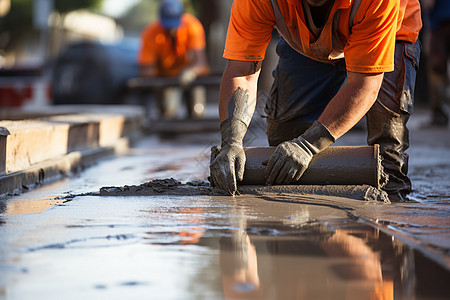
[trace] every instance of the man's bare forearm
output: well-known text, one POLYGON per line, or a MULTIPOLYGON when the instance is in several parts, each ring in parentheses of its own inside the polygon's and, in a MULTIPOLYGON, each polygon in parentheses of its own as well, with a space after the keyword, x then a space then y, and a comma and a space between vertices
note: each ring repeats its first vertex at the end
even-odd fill
POLYGON ((207 60, 206 54, 204 49, 200 50, 192 50, 188 53, 188 57, 191 59, 191 63, 187 68, 191 69, 198 76, 204 76, 208 74, 210 70, 208 65, 207 60))
POLYGON ((226 69, 223 75, 220 93, 219 106, 219 114, 221 122, 232 117, 239 119, 248 126, 250 122, 255 109, 256 104, 257 82, 261 67, 261 62, 257 61, 251 62, 233 61, 229 61, 226 69))
POLYGON ((342 89, 338 93, 329 103, 320 117, 319 122, 326 126, 333 136, 336 139, 343 135, 355 125, 367 112, 375 102, 383 79, 383 73, 373 74, 365 74, 348 72, 348 84, 342 89))
POLYGON ((156 76, 156 67, 153 65, 141 65, 139 68, 139 75, 142 77, 152 77, 156 76))

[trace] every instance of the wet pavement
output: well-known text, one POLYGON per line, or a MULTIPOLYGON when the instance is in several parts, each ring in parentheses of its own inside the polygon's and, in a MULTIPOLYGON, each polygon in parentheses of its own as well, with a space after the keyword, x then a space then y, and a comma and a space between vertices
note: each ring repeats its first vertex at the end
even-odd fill
MULTIPOLYGON (((283 194, 272 198, 246 194, 235 198, 222 196, 177 196, 166 194, 155 196, 101 196, 92 194, 104 186, 134 185, 160 178, 172 177, 183 182, 205 179, 208 175, 210 147, 219 143, 218 134, 184 135, 168 140, 152 136, 140 142, 126 155, 101 161, 78 176, 0 201, 0 299, 349 299, 448 299, 450 276, 449 252, 450 248, 450 142, 448 129, 422 128, 422 118, 411 123, 410 175, 415 189, 410 198, 416 202, 393 204, 377 204, 339 197, 283 194)), ((365 132, 355 131, 338 142, 347 145, 364 145, 365 132)), ((252 138, 251 144, 264 145, 264 138, 252 138)))

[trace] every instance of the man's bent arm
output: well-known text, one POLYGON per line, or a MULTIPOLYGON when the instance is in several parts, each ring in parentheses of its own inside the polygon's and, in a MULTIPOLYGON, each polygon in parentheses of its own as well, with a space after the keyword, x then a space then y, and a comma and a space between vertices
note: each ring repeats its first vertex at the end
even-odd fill
POLYGON ((230 195, 235 195, 237 188, 237 182, 243 180, 246 157, 243 148, 243 140, 255 109, 256 103, 257 80, 260 72, 261 62, 256 61, 254 62, 232 61, 230 60, 223 75, 220 93, 219 106, 221 141, 221 151, 215 159, 210 165, 211 182, 218 188, 224 191, 230 195))
POLYGON ((271 157, 266 167, 265 173, 266 179, 266 184, 290 184, 298 181, 308 167, 313 157, 333 143, 338 138, 353 127, 364 115, 370 108, 376 100, 381 84, 383 77, 383 73, 375 74, 365 74, 348 72, 348 84, 336 94, 336 96, 331 100, 318 120, 298 138, 281 143, 271 157))
POLYGON ((376 101, 383 79, 384 73, 369 74, 348 72, 348 82, 346 86, 340 90, 327 106, 318 120, 321 123, 328 129, 335 139, 337 139, 352 128, 364 116, 374 103, 376 101))
POLYGON ((220 92, 219 105, 219 116, 221 122, 232 117, 237 118, 248 126, 250 122, 256 105, 257 82, 261 68, 261 61, 255 61, 249 62, 229 60, 226 68, 223 74, 220 92))
POLYGON ((187 55, 187 56, 191 58, 191 63, 187 68, 191 69, 197 76, 204 76, 208 74, 209 72, 209 66, 208 66, 206 54, 204 49, 199 49, 201 50, 190 50, 187 55))
POLYGON ((149 64, 147 65, 140 65, 139 68, 139 75, 142 77, 152 77, 156 76, 156 68, 154 64, 149 64))

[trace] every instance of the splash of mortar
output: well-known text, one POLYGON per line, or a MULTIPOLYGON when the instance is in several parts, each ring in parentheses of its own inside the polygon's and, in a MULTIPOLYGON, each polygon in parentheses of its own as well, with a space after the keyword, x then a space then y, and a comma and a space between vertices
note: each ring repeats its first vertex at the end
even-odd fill
POLYGON ((194 181, 183 183, 172 178, 167 178, 165 179, 157 179, 138 185, 134 185, 128 186, 128 185, 116 187, 114 186, 104 187, 100 188, 99 196, 132 196, 165 195, 197 196, 214 194, 213 189, 207 181, 201 180, 194 181))
POLYGON ((375 171, 377 172, 378 184, 377 188, 381 191, 381 187, 382 189, 387 183, 389 179, 389 175, 384 171, 384 168, 382 164, 382 156, 380 151, 380 147, 377 143, 374 146, 374 154, 376 162, 376 166, 377 170, 375 171))
MULTIPOLYGON (((251 185, 239 186, 239 191, 240 195, 249 195, 269 197, 275 200, 280 194, 313 195, 319 195, 343 197, 347 198, 372 202, 379 202, 390 203, 385 192, 368 185, 287 185, 271 186, 251 185)), ((225 194, 219 190, 212 187, 208 181, 204 180, 200 180, 183 183, 172 178, 158 179, 144 183, 139 185, 111 186, 101 188, 99 193, 90 193, 90 195, 109 196, 152 196, 159 195, 182 196, 224 196, 225 194)))

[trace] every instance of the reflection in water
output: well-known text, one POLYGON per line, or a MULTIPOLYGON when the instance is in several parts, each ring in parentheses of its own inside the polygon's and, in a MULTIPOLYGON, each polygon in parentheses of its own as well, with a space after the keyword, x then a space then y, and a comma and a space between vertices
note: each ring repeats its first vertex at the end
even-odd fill
POLYGON ((36 213, 40 213, 56 205, 60 205, 72 199, 67 198, 62 200, 63 194, 51 194, 50 191, 52 191, 56 188, 60 187, 69 182, 70 178, 65 178, 56 182, 50 183, 44 186, 37 187, 31 194, 35 196, 31 196, 27 193, 12 197, 8 195, 4 198, 0 198, 0 214, 9 215, 9 216, 22 215, 36 213))
MULTIPOLYGON (((174 218, 173 222, 183 229, 180 231, 176 231, 176 238, 168 239, 164 242, 152 242, 152 244, 197 244, 203 235, 205 230, 202 224, 204 223, 203 206, 196 206, 194 201, 194 205, 189 207, 159 207, 148 210, 141 210, 144 212, 154 214, 168 218, 174 218)), ((147 233, 150 237, 145 238, 152 240, 155 235, 160 235, 162 234, 168 236, 173 235, 174 232, 156 232, 152 231, 147 233)))
POLYGON ((155 231, 147 232, 147 238, 152 244, 165 245, 195 244, 212 248, 219 247, 218 270, 209 266, 204 272, 206 277, 213 278, 219 274, 224 299, 371 299, 375 300, 402 299, 411 299, 416 300, 429 299, 431 294, 435 299, 446 299, 449 290, 444 280, 450 279, 449 274, 438 265, 418 253, 400 241, 369 226, 350 219, 335 218, 324 221, 316 221, 310 216, 307 208, 300 208, 282 220, 264 220, 246 215, 242 207, 233 207, 225 214, 229 221, 219 226, 217 220, 212 215, 217 216, 217 212, 198 203, 191 206, 162 206, 145 211, 178 225, 171 231, 155 231), (439 274, 439 278, 427 279, 428 270, 433 269, 435 274, 439 274))
POLYGON ((26 292, 41 291, 39 299, 46 299, 65 293, 73 295, 72 299, 119 299, 151 296, 156 299, 394 299, 448 299, 450 278, 448 271, 398 240, 360 222, 333 208, 276 202, 261 201, 254 199, 223 197, 110 197, 88 196, 77 198, 65 205, 37 214, 22 216, 1 216, 7 223, 0 226, 2 241, 0 249, 0 288, 17 293, 19 299, 31 299, 26 292), (46 282, 55 282, 60 278, 67 278, 58 285, 60 294, 47 287, 46 282), (147 282, 139 285, 116 285, 124 282, 147 282), (169 292, 173 297, 158 297, 169 292), (25 268, 29 273, 15 271, 25 268), (108 293, 97 296, 97 292, 108 293))
MULTIPOLYGON (((393 276, 385 269, 383 273, 380 253, 371 248, 368 244, 370 240, 376 239, 377 232, 364 229, 337 229, 333 230, 321 224, 313 223, 276 238, 263 238, 256 236, 248 236, 244 230, 233 231, 230 236, 222 237, 220 241, 220 261, 225 299, 232 299, 394 299, 393 276)), ((280 233, 284 230, 279 227, 280 233)))
MULTIPOLYGON (((437 299, 445 299, 445 284, 432 289, 426 288, 419 292, 420 285, 416 279, 423 277, 423 271, 415 270, 415 256, 412 250, 395 239, 380 232, 376 229, 356 223, 347 222, 324 225, 326 224, 311 221, 299 226, 286 226, 280 222, 268 224, 249 223, 239 230, 232 230, 228 235, 220 237, 220 266, 225 299, 403 299, 429 299, 420 297, 420 292, 425 295, 434 293, 437 299), (277 236, 260 234, 268 231, 268 226, 278 232, 277 236), (257 228, 263 226, 263 230, 257 228)), ((443 278, 449 278, 448 272, 444 272, 443 278)))
POLYGON ((236 230, 231 232, 231 236, 225 236, 220 239, 220 263, 224 295, 226 299, 263 299, 258 272, 256 247, 251 242, 249 237, 244 230, 236 230))
POLYGON ((25 214, 38 213, 42 212, 51 207, 55 205, 60 205, 70 200, 67 199, 51 199, 56 198, 61 195, 52 195, 45 199, 39 199, 41 198, 33 199, 25 199, 7 202, 6 208, 2 213, 12 216, 15 215, 21 215, 25 214))

